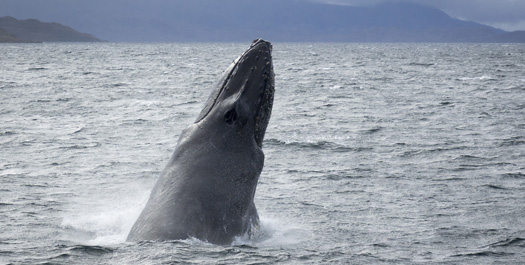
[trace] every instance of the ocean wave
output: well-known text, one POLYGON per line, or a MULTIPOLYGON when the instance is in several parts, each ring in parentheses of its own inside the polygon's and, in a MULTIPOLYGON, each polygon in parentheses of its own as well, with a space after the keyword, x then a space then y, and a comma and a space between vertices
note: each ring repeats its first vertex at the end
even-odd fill
POLYGON ((408 65, 413 66, 420 66, 427 67, 435 65, 435 63, 427 63, 411 62, 413 63, 409 63, 408 65))
POLYGON ((27 71, 39 71, 46 70, 49 68, 41 67, 30 67, 32 68, 28 68, 27 71))
POLYGON ((384 128, 380 126, 376 126, 378 127, 375 127, 361 131, 362 134, 373 134, 378 132, 382 130, 384 128))
POLYGON ((515 85, 517 86, 513 86, 509 89, 514 90, 525 90, 525 85, 515 85))
POLYGON ((93 255, 98 256, 113 253, 114 251, 112 248, 108 247, 99 246, 81 245, 77 245, 75 246, 67 247, 68 250, 72 252, 79 252, 83 254, 93 255))
POLYGON ((337 181, 349 179, 356 179, 365 177, 362 175, 356 175, 350 174, 350 171, 341 171, 337 172, 325 174, 322 177, 328 180, 337 181))
POLYGON ((483 81, 497 81, 498 79, 494 77, 487 75, 481 75, 483 76, 471 77, 459 77, 455 80, 460 81, 470 81, 474 80, 483 81))
POLYGON ((516 237, 509 237, 509 238, 490 244, 489 247, 510 247, 510 246, 514 247, 516 246, 521 247, 525 247, 525 240, 524 238, 516 237))
POLYGON ((517 172, 515 173, 506 173, 502 174, 503 177, 510 178, 525 178, 525 173, 517 172))
POLYGON ((515 247, 521 248, 525 248, 525 239, 518 237, 510 237, 485 246, 478 250, 466 253, 462 253, 451 256, 454 257, 498 257, 513 256, 516 254, 514 250, 515 247), (512 248, 512 250, 506 251, 505 252, 505 248, 512 248))
POLYGON ((492 184, 488 184, 484 185, 481 185, 490 189, 501 190, 507 190, 509 189, 498 185, 492 184))
POLYGON ((481 251, 477 251, 469 253, 464 253, 460 254, 452 255, 452 257, 500 257, 514 255, 513 253, 510 253, 498 251, 493 251, 483 250, 481 251))
POLYGON ((271 138, 264 141, 270 145, 290 147, 295 147, 309 149, 314 149, 329 150, 337 152, 360 152, 374 150, 370 147, 351 147, 346 145, 328 141, 321 140, 317 141, 298 141, 292 140, 288 141, 276 139, 275 138, 271 138))
POLYGON ((0 136, 9 136, 14 135, 17 133, 13 131, 2 131, 4 132, 0 132, 0 136))
POLYGON ((114 251, 113 249, 106 247, 97 246, 79 245, 72 245, 74 246, 59 244, 52 249, 50 249, 48 255, 41 257, 35 258, 42 262, 33 262, 40 264, 63 264, 69 263, 73 260, 79 261, 82 260, 80 263, 94 263, 94 260, 88 261, 93 258, 96 259, 106 255, 111 255, 114 251))
POLYGON ((521 145, 525 144, 525 137, 521 136, 517 136, 505 139, 504 139, 498 144, 500 147, 504 147, 511 146, 521 145))
POLYGON ((64 146, 58 147, 61 149, 71 150, 80 149, 85 149, 97 147, 101 146, 101 144, 99 143, 92 143, 94 144, 84 145, 80 145, 76 144, 74 145, 64 146))

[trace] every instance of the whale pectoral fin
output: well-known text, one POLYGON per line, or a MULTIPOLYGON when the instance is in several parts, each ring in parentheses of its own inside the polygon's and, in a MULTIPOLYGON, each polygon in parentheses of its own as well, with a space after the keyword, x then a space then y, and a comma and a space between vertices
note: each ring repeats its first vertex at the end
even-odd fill
POLYGON ((245 223, 244 221, 245 227, 246 225, 244 234, 248 236, 248 238, 252 238, 255 233, 260 229, 260 222, 259 218, 254 202, 252 202, 245 216, 245 223))

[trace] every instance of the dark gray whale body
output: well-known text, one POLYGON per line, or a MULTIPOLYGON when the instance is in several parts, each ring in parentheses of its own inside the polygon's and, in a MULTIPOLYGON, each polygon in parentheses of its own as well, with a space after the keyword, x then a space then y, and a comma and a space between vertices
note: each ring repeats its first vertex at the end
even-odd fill
POLYGON ((253 227, 258 227, 259 218, 253 201, 259 176, 263 168, 264 158, 262 143, 271 112, 274 92, 274 77, 270 43, 259 39, 227 69, 217 84, 196 121, 185 129, 180 137, 175 151, 152 191, 148 202, 129 233, 127 240, 132 241, 152 240, 157 241, 184 239, 192 237, 215 244, 231 244, 235 237, 250 233, 253 227))

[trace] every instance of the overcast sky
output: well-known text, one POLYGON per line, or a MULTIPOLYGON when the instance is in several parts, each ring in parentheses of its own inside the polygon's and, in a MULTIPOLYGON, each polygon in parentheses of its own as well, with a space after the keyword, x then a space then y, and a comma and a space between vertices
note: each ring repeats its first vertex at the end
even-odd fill
MULTIPOLYGON (((374 5, 383 2, 411 2, 428 5, 440 9, 453 17, 465 20, 478 22, 483 24, 510 31, 521 30, 525 30, 525 0, 300 0, 303 1, 308 1, 343 4, 363 6, 361 5, 374 5)), ((18 8, 20 12, 12 14, 7 13, 3 15, 10 15, 25 14, 25 17, 31 17, 32 13, 38 13, 39 9, 34 12, 23 11, 24 8, 31 7, 26 2, 31 1, 49 3, 56 6, 63 1, 49 0, 30 0, 26 1, 14 0, 0 0, 0 4, 5 3, 9 3, 18 8), (20 3, 24 2, 27 7, 20 3), (18 4, 12 4, 13 1, 18 4)), ((88 6, 94 2, 99 3, 101 1, 81 0, 71 1, 71 5, 78 5, 79 1, 84 6, 88 6)), ((144 0, 129 0, 129 2, 149 2, 144 0)), ((111 0, 106 0, 103 5, 113 2, 111 0)), ((0 13, 6 13, 2 10, 0 10, 0 13)), ((248 0, 237 0, 240 1, 250 1, 248 0)), ((261 1, 259 0, 249 0, 252 1, 261 1)), ((128 8, 134 7, 129 5, 128 8)), ((163 0, 168 2, 171 0, 163 0)))
MULTIPOLYGON (((402 0, 402 2, 412 2, 426 4, 440 9, 453 17, 477 22, 510 31, 519 30, 525 30, 525 0, 402 0)), ((334 3, 356 5, 368 5, 383 2, 391 2, 395 1, 400 2, 400 0, 314 0, 312 1, 334 3)))

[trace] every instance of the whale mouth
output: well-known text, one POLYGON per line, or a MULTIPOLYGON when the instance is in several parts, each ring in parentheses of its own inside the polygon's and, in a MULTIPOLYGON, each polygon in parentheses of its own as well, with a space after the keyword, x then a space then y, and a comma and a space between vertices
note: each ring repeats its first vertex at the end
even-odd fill
POLYGON ((263 73, 263 81, 260 89, 261 93, 259 98, 257 111, 255 116, 254 135, 255 141, 260 148, 262 148, 262 145, 267 126, 269 122, 273 105, 273 100, 275 91, 274 76, 273 65, 271 56, 272 46, 270 43, 261 39, 253 41, 252 47, 259 45, 267 45, 268 54, 266 58, 266 62, 265 69, 263 73))
MULTIPOLYGON (((274 80, 273 64, 271 55, 272 47, 270 42, 260 39, 256 39, 252 43, 249 49, 245 52, 229 66, 210 95, 203 109, 194 123, 197 123, 204 119, 220 105, 220 102, 226 100, 231 97, 235 97, 237 101, 245 102, 251 113, 249 118, 252 122, 254 139, 257 145, 262 149, 262 143, 271 114, 275 89, 274 80)), ((231 122, 236 117, 236 113, 231 114, 235 114, 227 120, 231 122)))

